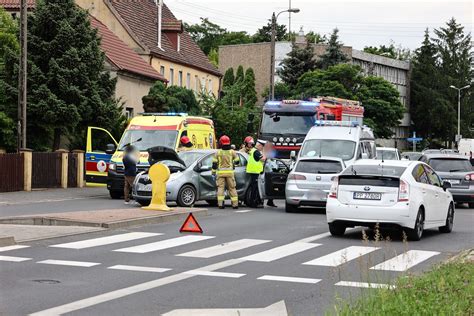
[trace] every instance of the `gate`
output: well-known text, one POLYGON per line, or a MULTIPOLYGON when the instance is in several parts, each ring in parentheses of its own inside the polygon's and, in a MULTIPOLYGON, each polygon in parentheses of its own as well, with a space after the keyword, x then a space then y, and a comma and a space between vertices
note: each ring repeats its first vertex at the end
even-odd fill
POLYGON ((68 156, 68 188, 77 187, 77 180, 78 154, 76 153, 69 153, 68 156))
POLYGON ((23 154, 19 153, 11 153, 9 154, 0 154, 0 192, 4 192, 21 191, 24 189, 24 159, 23 154))
POLYGON ((61 153, 52 153, 32 152, 32 188, 57 188, 61 186, 61 153))

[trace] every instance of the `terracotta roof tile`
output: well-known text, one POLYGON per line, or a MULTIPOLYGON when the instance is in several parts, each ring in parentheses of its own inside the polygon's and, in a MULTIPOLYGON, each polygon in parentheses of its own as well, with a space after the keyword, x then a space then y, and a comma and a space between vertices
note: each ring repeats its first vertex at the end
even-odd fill
MULTIPOLYGON (((181 34, 180 52, 176 51, 165 32, 162 32, 162 50, 158 46, 157 39, 158 35, 157 24, 158 10, 157 6, 153 0, 109 0, 112 5, 121 18, 138 38, 141 42, 145 44, 152 53, 157 56, 164 59, 194 67, 216 75, 221 76, 219 70, 213 65, 187 32, 183 31, 181 34)), ((163 5, 162 15, 164 21, 175 21, 179 22, 166 5, 163 5)))
MULTIPOLYGON (((20 0, 0 0, 0 7, 2 7, 6 9, 7 10, 20 10, 20 0)), ((32 8, 35 6, 36 0, 27 0, 27 2, 28 8, 32 8)))
POLYGON ((91 16, 91 25, 98 29, 99 36, 101 37, 101 47, 104 52, 111 63, 121 70, 126 71, 153 79, 158 80, 165 81, 167 80, 141 57, 128 46, 103 24, 95 18, 91 16))

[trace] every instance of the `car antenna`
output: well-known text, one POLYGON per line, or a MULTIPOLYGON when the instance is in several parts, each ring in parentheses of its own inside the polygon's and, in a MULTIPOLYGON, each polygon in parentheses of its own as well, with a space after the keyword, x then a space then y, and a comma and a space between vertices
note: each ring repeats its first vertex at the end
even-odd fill
POLYGON ((382 163, 384 163, 384 150, 380 151, 382 152, 382 163))

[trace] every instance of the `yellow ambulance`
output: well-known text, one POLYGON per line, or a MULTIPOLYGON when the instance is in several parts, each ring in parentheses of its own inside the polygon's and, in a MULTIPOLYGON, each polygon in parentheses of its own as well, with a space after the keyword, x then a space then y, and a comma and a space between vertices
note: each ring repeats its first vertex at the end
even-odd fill
POLYGON ((95 127, 88 127, 86 155, 86 181, 89 186, 106 184, 112 198, 120 198, 123 194, 123 166, 122 161, 124 148, 129 144, 135 146, 140 152, 140 161, 137 167, 140 172, 148 167, 148 156, 147 149, 156 146, 164 146, 177 150, 182 136, 188 136, 195 149, 211 149, 216 148, 216 142, 214 125, 212 120, 204 117, 189 116, 183 113, 143 113, 133 118, 124 132, 118 143, 107 130, 95 127))

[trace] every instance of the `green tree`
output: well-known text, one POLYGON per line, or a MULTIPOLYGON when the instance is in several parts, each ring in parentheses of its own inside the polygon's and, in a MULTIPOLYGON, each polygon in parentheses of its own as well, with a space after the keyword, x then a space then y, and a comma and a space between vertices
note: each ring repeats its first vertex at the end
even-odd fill
POLYGON ((278 70, 278 74, 284 83, 286 83, 290 88, 294 88, 297 83, 299 78, 304 74, 315 69, 316 63, 314 59, 314 55, 313 46, 308 43, 305 47, 301 48, 294 44, 293 43, 292 49, 286 58, 281 62, 282 68, 278 70))
MULTIPOLYGON (((73 0, 44 0, 38 2, 34 14, 30 15, 28 23, 29 55, 27 131, 28 147, 35 149, 58 149, 62 138, 67 138, 71 147, 84 148, 85 142, 85 134, 89 125, 102 127, 108 129, 116 129, 123 121, 122 110, 113 96, 116 82, 104 68, 105 55, 100 48, 100 40, 95 29, 91 27, 87 12, 76 6, 73 0)), ((17 77, 14 65, 13 69, 7 70, 8 76, 5 81, 6 91, 16 94, 17 77)), ((18 59, 12 56, 9 64, 16 64, 18 59)), ((16 99, 16 95, 11 95, 10 99, 16 99)))
POLYGON ((219 60, 219 56, 217 50, 218 49, 212 48, 208 56, 210 62, 217 68, 218 68, 219 60))
POLYGON ((219 43, 219 45, 228 45, 247 44, 252 43, 252 37, 247 33, 243 31, 237 31, 239 32, 231 31, 226 31, 221 37, 219 43))
POLYGON ((182 87, 172 86, 167 87, 161 81, 157 81, 151 88, 148 94, 142 98, 144 109, 144 111, 149 113, 184 112, 193 115, 197 115, 201 113, 201 109, 197 101, 193 91, 182 87))
MULTIPOLYGON (((238 107, 231 109, 226 104, 218 101, 214 109, 212 118, 215 124, 217 138, 225 134, 231 138, 232 143, 238 145, 242 143, 244 138, 249 134, 246 123, 248 118, 248 113, 256 113, 255 109, 244 107, 238 107)), ((255 115, 253 123, 254 132, 257 128, 259 120, 259 115, 255 115)))
POLYGON ((241 83, 244 79, 244 69, 242 65, 239 65, 237 69, 234 83, 241 83))
POLYGON ((233 85, 235 81, 234 72, 233 68, 231 67, 232 68, 228 68, 225 73, 223 79, 223 85, 222 83, 223 88, 225 88, 233 85))
POLYGON ((255 87, 255 75, 253 70, 251 67, 246 69, 245 74, 244 80, 242 84, 242 96, 244 104, 247 107, 253 107, 255 106, 258 99, 257 97, 257 93, 255 87))
POLYGON ((201 22, 200 24, 191 24, 184 23, 185 30, 189 33, 192 38, 206 55, 210 53, 212 49, 217 49, 220 44, 220 39, 226 31, 225 29, 216 24, 212 22, 207 18, 200 18, 201 22))
MULTIPOLYGON (((294 90, 289 87, 288 85, 283 82, 276 82, 274 88, 274 92, 275 100, 294 99, 300 99, 304 98, 299 95, 298 93, 296 96, 294 90)), ((269 95, 269 87, 266 87, 263 91, 261 95, 261 97, 263 97, 265 102, 268 101, 269 95)))
POLYGON ((307 42, 317 44, 327 43, 327 39, 326 35, 322 35, 313 31, 310 31, 305 35, 306 39, 307 42))
POLYGON ((338 33, 339 31, 336 27, 333 31, 328 42, 328 46, 325 53, 321 57, 317 64, 318 68, 325 69, 329 67, 337 64, 344 63, 349 61, 348 57, 344 54, 342 50, 343 44, 339 40, 338 33))
MULTIPOLYGON (((255 43, 266 42, 271 42, 272 25, 270 20, 267 25, 265 25, 258 29, 256 33, 253 36, 253 42, 255 43)), ((283 24, 278 24, 277 22, 276 27, 276 35, 275 37, 276 41, 282 41, 286 39, 287 37, 287 30, 285 25, 283 24)))
POLYGON ((395 44, 392 40, 389 45, 381 45, 378 47, 372 46, 368 46, 364 47, 363 51, 369 53, 379 55, 390 58, 401 60, 411 60, 412 56, 410 49, 404 48, 401 45, 395 46, 395 44))

